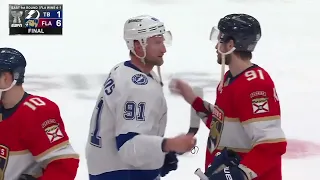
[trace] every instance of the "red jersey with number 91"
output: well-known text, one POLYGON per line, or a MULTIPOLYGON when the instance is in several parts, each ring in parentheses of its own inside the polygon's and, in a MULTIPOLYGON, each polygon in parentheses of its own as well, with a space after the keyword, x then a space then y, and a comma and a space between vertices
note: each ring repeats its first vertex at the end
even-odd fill
POLYGON ((267 72, 259 66, 254 65, 235 77, 232 77, 229 71, 225 74, 224 85, 222 89, 217 88, 216 99, 215 105, 211 105, 210 112, 205 107, 207 103, 200 98, 197 98, 192 105, 197 112, 205 113, 207 118, 206 124, 210 131, 207 144, 206 161, 206 169, 212 162, 216 153, 226 147, 235 151, 242 157, 241 164, 249 170, 253 178, 257 180, 281 180, 281 155, 285 153, 286 149, 286 141, 285 136, 281 128, 280 118, 280 106, 279 101, 273 81, 267 72))
POLYGON ((77 171, 78 154, 73 149, 69 143, 69 139, 65 131, 64 125, 60 116, 60 112, 58 106, 53 102, 43 97, 25 94, 24 99, 12 109, 14 111, 5 119, 0 119, 0 180, 7 180, 18 179, 19 175, 26 174, 36 177, 45 177, 44 180, 53 175, 58 179, 74 179, 77 171), (58 160, 63 160, 64 162, 61 161, 60 166, 68 163, 69 175, 61 175, 60 172, 45 172, 50 163, 58 160), (72 178, 64 178, 67 176, 72 178), (53 173, 51 175, 47 173, 53 173))

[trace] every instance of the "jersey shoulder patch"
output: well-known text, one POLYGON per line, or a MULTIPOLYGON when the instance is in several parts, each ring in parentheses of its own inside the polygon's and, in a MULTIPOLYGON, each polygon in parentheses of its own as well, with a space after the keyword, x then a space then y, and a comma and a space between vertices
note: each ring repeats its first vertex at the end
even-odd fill
POLYGON ((139 85, 144 85, 148 84, 148 79, 146 75, 140 73, 138 74, 133 75, 131 79, 134 84, 139 85))

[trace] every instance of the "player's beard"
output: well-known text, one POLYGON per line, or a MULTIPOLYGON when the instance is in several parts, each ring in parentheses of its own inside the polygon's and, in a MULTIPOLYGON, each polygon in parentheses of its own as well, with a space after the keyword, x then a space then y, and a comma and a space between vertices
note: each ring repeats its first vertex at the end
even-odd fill
MULTIPOLYGON (((229 55, 225 55, 225 65, 229 65, 231 62, 231 54, 227 54, 229 55)), ((217 63, 221 65, 222 61, 222 55, 220 54, 218 54, 217 63)))
POLYGON ((153 58, 147 59, 146 57, 145 61, 146 63, 152 65, 157 66, 161 66, 164 62, 162 57, 156 57, 158 58, 153 58))

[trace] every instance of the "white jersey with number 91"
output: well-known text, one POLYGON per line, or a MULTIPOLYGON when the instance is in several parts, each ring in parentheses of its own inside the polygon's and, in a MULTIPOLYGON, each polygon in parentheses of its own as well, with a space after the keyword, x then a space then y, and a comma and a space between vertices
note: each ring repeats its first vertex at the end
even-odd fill
POLYGON ((165 153, 162 150, 162 143, 167 121, 167 106, 161 85, 160 85, 155 73, 145 74, 140 71, 129 60, 119 64, 113 68, 104 84, 99 96, 91 119, 90 128, 86 150, 86 156, 90 180, 106 180, 110 179, 133 180, 153 180, 157 178, 159 174, 159 169, 163 165, 165 153))

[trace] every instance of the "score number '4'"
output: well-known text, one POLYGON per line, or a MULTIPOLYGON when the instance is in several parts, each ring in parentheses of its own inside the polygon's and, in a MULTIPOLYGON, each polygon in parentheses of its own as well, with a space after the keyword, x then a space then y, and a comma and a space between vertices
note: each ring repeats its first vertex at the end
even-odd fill
MULTIPOLYGON (((124 103, 123 116, 124 120, 128 120, 145 121, 145 110, 146 104, 147 103, 143 102, 128 101, 124 103)), ((100 133, 99 132, 101 124, 101 116, 104 105, 104 99, 105 98, 101 97, 97 104, 95 113, 92 117, 92 121, 94 128, 91 134, 90 144, 96 147, 101 148, 102 146, 100 133)), ((110 96, 113 92, 113 91, 116 87, 114 80, 109 78, 104 84, 105 95, 110 96)), ((105 118, 109 118, 107 117, 102 117, 105 118)))
MULTIPOLYGON (((250 81, 258 78, 262 80, 266 79, 265 78, 262 70, 260 69, 256 70, 254 70, 246 71, 245 74, 244 74, 248 81, 250 81)), ((275 101, 279 101, 278 95, 277 94, 275 86, 273 89, 273 94, 275 101)))

